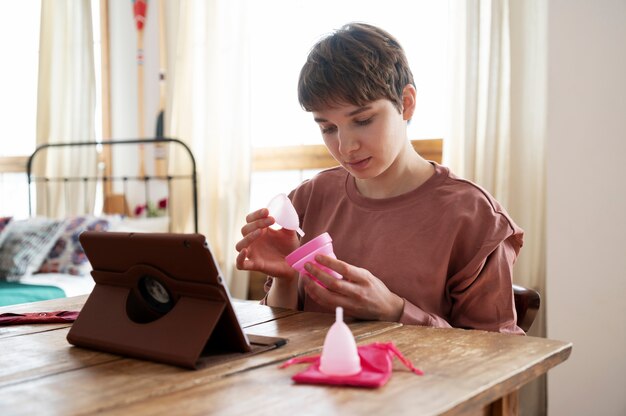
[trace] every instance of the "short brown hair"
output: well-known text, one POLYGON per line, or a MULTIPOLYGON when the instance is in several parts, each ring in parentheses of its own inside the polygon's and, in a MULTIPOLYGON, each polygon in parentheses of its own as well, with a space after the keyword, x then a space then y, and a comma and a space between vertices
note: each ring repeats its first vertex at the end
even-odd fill
POLYGON ((413 76, 408 64, 404 51, 398 41, 387 32, 377 27, 362 23, 348 23, 333 33, 317 42, 310 51, 306 62, 301 70, 298 85, 298 96, 301 106, 307 111, 313 111, 344 104, 351 104, 361 106, 373 101, 385 98, 390 100, 398 110, 402 113, 402 99, 404 87, 409 84, 414 85, 413 76))

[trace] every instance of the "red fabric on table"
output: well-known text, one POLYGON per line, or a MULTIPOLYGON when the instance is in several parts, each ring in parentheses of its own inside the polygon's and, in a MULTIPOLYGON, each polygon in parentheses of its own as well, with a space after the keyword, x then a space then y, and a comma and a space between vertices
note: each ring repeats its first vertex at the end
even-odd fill
POLYGON ((51 312, 42 312, 20 313, 4 313, 0 314, 0 325, 36 324, 45 323, 70 323, 75 321, 79 313, 78 311, 55 311, 51 312))

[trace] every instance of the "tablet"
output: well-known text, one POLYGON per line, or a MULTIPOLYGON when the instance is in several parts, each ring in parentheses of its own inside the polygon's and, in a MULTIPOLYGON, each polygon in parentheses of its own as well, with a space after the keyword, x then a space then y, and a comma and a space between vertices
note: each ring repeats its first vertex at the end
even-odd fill
POLYGON ((205 237, 200 234, 136 233, 85 231, 80 236, 80 242, 93 268, 92 275, 96 285, 67 336, 68 341, 74 345, 197 369, 200 356, 206 351, 251 352, 251 345, 239 322, 232 305, 228 289, 205 237))

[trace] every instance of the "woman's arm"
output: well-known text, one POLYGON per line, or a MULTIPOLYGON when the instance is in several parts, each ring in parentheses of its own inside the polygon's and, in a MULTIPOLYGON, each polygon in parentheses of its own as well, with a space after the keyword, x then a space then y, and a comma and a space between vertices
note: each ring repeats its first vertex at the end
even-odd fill
POLYGON ((297 274, 291 278, 278 278, 268 277, 268 281, 266 284, 267 293, 261 303, 269 306, 286 308, 291 309, 297 309, 298 303, 298 295, 297 291, 298 283, 298 278, 297 274))
POLYGON ((517 255, 516 249, 512 237, 499 244, 491 254, 482 262, 475 271, 464 276, 459 273, 448 280, 447 288, 452 300, 452 307, 450 315, 450 322, 454 327, 469 328, 506 333, 525 334, 516 324, 516 317, 512 285, 512 274, 513 264, 517 255))

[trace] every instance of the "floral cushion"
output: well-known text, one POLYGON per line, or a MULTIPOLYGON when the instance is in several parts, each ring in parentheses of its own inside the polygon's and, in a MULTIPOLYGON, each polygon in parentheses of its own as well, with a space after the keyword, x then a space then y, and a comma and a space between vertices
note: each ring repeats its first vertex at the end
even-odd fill
POLYGON ((91 216, 76 216, 78 217, 69 218, 63 231, 49 251, 37 273, 61 273, 75 275, 87 275, 91 270, 91 266, 79 241, 79 237, 82 232, 87 230, 106 231, 111 227, 110 221, 106 218, 91 216))
POLYGON ((29 274, 38 269, 46 255, 64 228, 65 221, 40 218, 29 218, 31 219, 11 221, 0 235, 0 280, 17 281, 21 276, 29 274))

